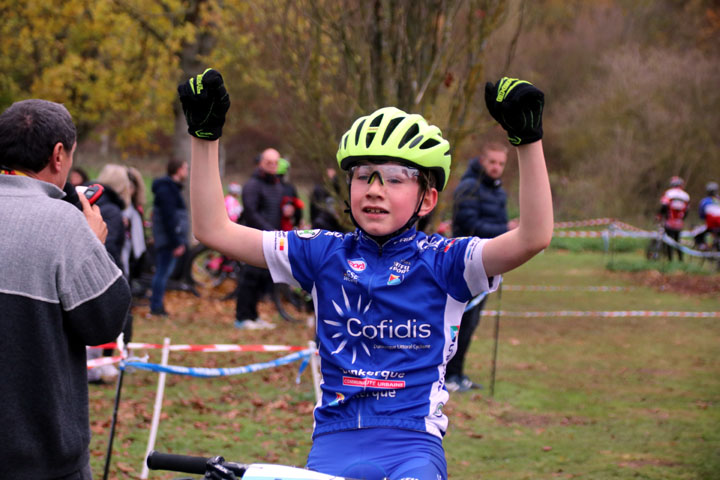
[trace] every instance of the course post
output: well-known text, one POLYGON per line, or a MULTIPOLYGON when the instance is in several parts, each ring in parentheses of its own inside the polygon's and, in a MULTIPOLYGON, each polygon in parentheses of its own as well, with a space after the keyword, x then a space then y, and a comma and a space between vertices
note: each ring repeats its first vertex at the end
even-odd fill
MULTIPOLYGON (((149 469, 145 460, 154 447, 161 414, 162 404, 166 374, 165 372, 160 372, 158 380, 158 386, 155 399, 154 410, 146 453, 143 460, 142 472, 140 478, 143 480, 147 479, 149 474, 149 469)), ((162 366, 167 366, 170 348, 170 339, 166 337, 163 344, 161 363, 162 366)))
POLYGON ((491 366, 491 371, 490 394, 491 398, 494 397, 496 370, 497 357, 499 337, 500 316, 501 310, 502 282, 497 290, 498 296, 498 305, 495 318, 494 333, 494 343, 492 359, 491 366))
POLYGON ((316 345, 314 341, 310 340, 308 344, 311 351, 310 358, 310 364, 312 372, 313 381, 314 389, 316 397, 316 402, 321 402, 322 395, 320 386, 320 382, 321 376, 319 367, 318 354, 316 345))

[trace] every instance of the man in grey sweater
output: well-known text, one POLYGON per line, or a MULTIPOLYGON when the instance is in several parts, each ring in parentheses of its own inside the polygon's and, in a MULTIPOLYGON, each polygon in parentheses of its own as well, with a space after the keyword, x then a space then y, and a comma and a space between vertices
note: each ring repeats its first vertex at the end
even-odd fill
POLYGON ((82 213, 71 203, 63 201, 63 187, 72 164, 76 141, 76 131, 69 112, 62 105, 42 100, 26 100, 12 105, 0 115, 0 319, 0 426, 0 478, 84 480, 92 478, 89 463, 89 412, 85 346, 113 341, 122 330, 131 297, 128 285, 101 242, 108 233, 97 206, 91 206, 81 194, 82 213))

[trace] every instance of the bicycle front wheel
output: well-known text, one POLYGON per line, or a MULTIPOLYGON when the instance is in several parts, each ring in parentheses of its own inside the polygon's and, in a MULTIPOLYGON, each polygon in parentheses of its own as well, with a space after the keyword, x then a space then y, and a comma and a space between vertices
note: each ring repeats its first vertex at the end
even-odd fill
POLYGON ((195 287, 205 289, 217 289, 231 276, 226 272, 224 258, 221 254, 199 243, 191 252, 188 264, 188 279, 195 287))

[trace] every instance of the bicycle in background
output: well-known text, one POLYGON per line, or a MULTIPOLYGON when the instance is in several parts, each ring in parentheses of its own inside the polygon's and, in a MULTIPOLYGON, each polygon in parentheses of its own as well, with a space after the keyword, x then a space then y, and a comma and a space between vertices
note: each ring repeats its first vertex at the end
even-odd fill
MULTIPOLYGON (((235 298, 244 272, 244 264, 221 254, 201 244, 197 244, 190 252, 186 267, 186 274, 187 282, 197 291, 217 296, 222 300, 229 300, 235 298)), ((312 297, 300 288, 284 284, 277 283, 272 286, 270 297, 280 316, 286 321, 293 323, 303 322, 313 315, 312 297)))

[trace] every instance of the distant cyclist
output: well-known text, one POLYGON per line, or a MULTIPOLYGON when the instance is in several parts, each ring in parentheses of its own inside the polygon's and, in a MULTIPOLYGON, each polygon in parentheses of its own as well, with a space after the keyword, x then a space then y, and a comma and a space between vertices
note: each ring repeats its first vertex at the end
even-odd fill
MULTIPOLYGON (((680 234, 684 226, 684 220, 688 212, 690 199, 689 194, 683 189, 685 184, 684 180, 678 176, 674 176, 670 178, 669 189, 665 191, 660 201, 661 205, 658 215, 659 219, 663 222, 663 226, 666 234, 676 242, 680 242, 680 234)), ((672 252, 676 249, 669 245, 665 245, 665 249, 668 260, 672 261, 672 252)), ((677 248, 677 255, 679 260, 683 261, 683 253, 677 248)))
POLYGON ((706 185, 706 196, 700 201, 698 211, 699 217, 704 223, 704 228, 696 235, 695 240, 696 244, 702 249, 707 248, 705 234, 710 233, 714 235, 715 241, 720 233, 720 198, 718 184, 717 182, 708 182, 706 185))

